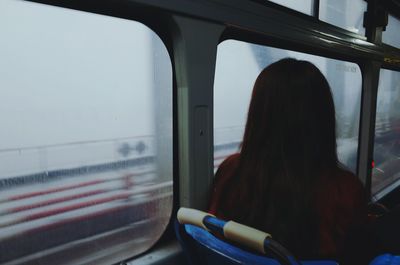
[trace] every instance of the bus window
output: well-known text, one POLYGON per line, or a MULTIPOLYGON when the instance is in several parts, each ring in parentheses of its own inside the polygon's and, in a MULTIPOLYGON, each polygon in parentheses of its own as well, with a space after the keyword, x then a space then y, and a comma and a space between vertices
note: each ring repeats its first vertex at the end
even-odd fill
POLYGON ((361 35, 365 35, 365 29, 363 26, 363 17, 367 7, 367 2, 363 0, 354 0, 350 1, 346 0, 321 0, 320 3, 319 16, 320 20, 324 21, 353 32, 361 35))
POLYGON ((396 18, 393 16, 389 15, 388 18, 388 24, 385 31, 382 32, 382 42, 396 47, 400 49, 400 36, 399 32, 400 24, 400 20, 396 18))
POLYGON ((216 169, 226 156, 238 151, 243 135, 248 107, 250 100, 252 88, 256 78, 264 67, 282 58, 291 57, 312 62, 319 68, 326 77, 331 86, 336 109, 337 129, 337 144, 339 160, 355 173, 356 168, 360 109, 361 89, 362 78, 359 67, 355 64, 297 52, 262 46, 234 40, 228 40, 219 44, 218 48, 214 89, 214 168, 216 169))
POLYGON ((276 3, 278 4, 292 9, 303 13, 308 15, 312 15, 313 11, 313 8, 314 0, 299 0, 295 1, 287 0, 270 0, 268 1, 276 3))
POLYGON ((376 118, 374 152, 374 167, 372 175, 372 193, 375 194, 387 187, 392 186, 391 184, 399 180, 400 176, 400 72, 398 72, 382 69, 380 72, 380 77, 378 91, 376 118))
POLYGON ((34 264, 65 264, 112 264, 145 251, 157 241, 168 223, 172 207, 172 65, 166 49, 160 38, 146 26, 138 22, 17 0, 1 0, 0 6, 0 123, 2 127, 0 133, 0 263, 34 264))

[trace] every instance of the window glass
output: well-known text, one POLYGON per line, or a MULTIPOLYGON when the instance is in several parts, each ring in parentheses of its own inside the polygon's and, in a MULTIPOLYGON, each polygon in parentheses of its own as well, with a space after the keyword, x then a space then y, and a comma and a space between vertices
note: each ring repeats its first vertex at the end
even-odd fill
POLYGON ((159 37, 147 27, 137 22, 21 1, 1 0, 0 8, 0 139, 0 263, 25 264, 71 264, 111 264, 144 251, 157 241, 168 222, 172 207, 172 67, 167 51, 159 37))
POLYGON ((276 3, 278 4, 295 10, 306 14, 308 15, 312 15, 314 1, 312 0, 295 0, 297 1, 289 0, 270 0, 268 1, 276 3))
POLYGON ((383 31, 382 36, 382 41, 387 44, 400 48, 400 36, 399 32, 400 24, 400 20, 396 18, 393 16, 389 15, 388 18, 388 24, 385 31, 383 31))
POLYGON ((367 7, 367 2, 363 0, 320 0, 320 10, 319 16, 320 20, 324 21, 328 23, 332 24, 350 31, 363 35, 365 34, 365 29, 363 26, 363 17, 367 7))
POLYGON ((373 170, 372 181, 372 193, 374 194, 388 186, 400 178, 400 72, 381 69, 378 91, 376 118, 374 152, 374 162, 375 166, 373 170))
POLYGON ((237 152, 243 136, 244 128, 253 85, 259 73, 268 65, 283 58, 290 57, 309 61, 315 64, 324 74, 332 89, 336 109, 337 129, 337 148, 340 161, 355 173, 356 166, 358 143, 358 131, 360 111, 361 86, 362 80, 359 67, 355 64, 302 53, 257 45, 234 40, 228 40, 221 43, 218 47, 215 82, 214 87, 214 146, 215 170, 225 157, 232 153, 237 152))

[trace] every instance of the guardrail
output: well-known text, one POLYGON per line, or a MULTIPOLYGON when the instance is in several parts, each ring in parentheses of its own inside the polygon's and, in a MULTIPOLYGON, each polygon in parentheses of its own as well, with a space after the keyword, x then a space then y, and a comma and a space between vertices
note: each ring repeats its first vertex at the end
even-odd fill
MULTIPOLYGON (((81 216, 82 218, 91 214, 87 209, 97 208, 94 212, 103 211, 100 206, 115 202, 134 200, 134 197, 156 191, 161 188, 172 188, 172 181, 157 183, 157 173, 154 168, 155 157, 140 157, 127 160, 67 169, 61 169, 0 180, 0 187, 9 188, 0 197, 0 240, 33 228, 37 228, 45 224, 45 220, 56 218, 60 220, 67 218, 66 214, 85 209, 81 216), (139 166, 147 169, 139 171, 131 171, 139 166), (119 169, 129 169, 122 176, 119 169), (81 178, 72 178, 79 175, 81 178), (18 188, 23 188, 22 193, 18 188), (99 173, 105 176, 99 177, 99 173), (43 224, 39 223, 41 219, 43 224), (139 180, 144 177, 144 180, 139 180)), ((224 153, 214 158, 214 168, 218 166, 230 153, 224 151, 239 147, 239 143, 229 143, 218 146, 217 150, 224 153)))

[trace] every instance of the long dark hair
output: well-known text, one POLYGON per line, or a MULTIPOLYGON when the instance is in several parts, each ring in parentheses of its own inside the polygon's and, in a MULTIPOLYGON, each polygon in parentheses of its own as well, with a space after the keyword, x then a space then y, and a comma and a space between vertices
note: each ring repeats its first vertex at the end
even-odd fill
POLYGON ((316 184, 322 176, 326 176, 338 168, 336 148, 334 103, 328 82, 318 68, 309 62, 292 59, 283 59, 266 67, 257 78, 253 90, 237 169, 232 181, 224 189, 220 205, 235 205, 229 213, 224 213, 227 217, 271 233, 279 241, 299 256, 315 256, 318 252, 318 223, 313 202, 316 184))

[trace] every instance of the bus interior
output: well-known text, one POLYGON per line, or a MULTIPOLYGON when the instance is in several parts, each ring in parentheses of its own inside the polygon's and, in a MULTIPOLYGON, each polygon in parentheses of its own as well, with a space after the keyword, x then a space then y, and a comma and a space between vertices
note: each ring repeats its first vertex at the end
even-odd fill
POLYGON ((209 192, 216 169, 225 158, 240 149, 252 86, 256 77, 264 67, 282 58, 289 57, 310 61, 320 69, 331 85, 336 111, 337 133, 337 149, 340 162, 361 179, 372 203, 379 203, 390 209, 400 204, 400 0, 392 0, 131 0, 0 0, 0 162, 0 264, 8 265, 25 264, 70 264, 125 265, 188 264, 173 230, 178 209, 183 206, 207 211, 209 192))

